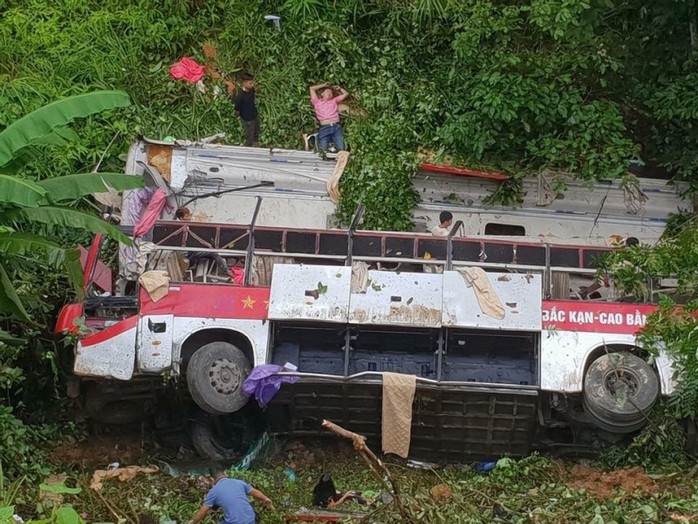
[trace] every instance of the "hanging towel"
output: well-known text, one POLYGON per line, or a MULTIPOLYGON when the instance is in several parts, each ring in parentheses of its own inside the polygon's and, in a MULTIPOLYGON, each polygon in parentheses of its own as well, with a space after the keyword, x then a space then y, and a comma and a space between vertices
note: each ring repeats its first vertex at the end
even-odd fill
POLYGON ((139 282, 147 292, 151 300, 156 303, 168 294, 170 278, 167 271, 152 270, 143 273, 139 278, 139 282))
POLYGON ((392 453, 406 459, 409 453, 411 437, 412 407, 416 388, 416 376, 393 373, 383 373, 382 424, 382 448, 384 453, 392 453))
POLYGON ((488 279, 487 274, 482 268, 476 267, 457 268, 468 287, 472 287, 482 313, 491 317, 497 320, 502 320, 505 316, 505 310, 503 305, 488 279))
POLYGON ((352 263, 352 268, 351 283, 350 287, 351 293, 366 293, 368 286, 368 264, 361 261, 352 263))

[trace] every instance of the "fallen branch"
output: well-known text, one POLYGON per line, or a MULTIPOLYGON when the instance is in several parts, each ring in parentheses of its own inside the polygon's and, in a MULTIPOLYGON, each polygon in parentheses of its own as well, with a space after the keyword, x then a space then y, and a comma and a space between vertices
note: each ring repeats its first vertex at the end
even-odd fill
POLYGON ((91 495, 96 495, 107 509, 111 515, 115 518, 117 523, 122 522, 127 520, 135 524, 137 523, 135 521, 124 513, 125 517, 124 518, 120 517, 116 510, 106 499, 100 492, 91 489, 87 489, 86 492, 91 495))
POLYGON ((401 501, 398 488, 385 464, 370 450, 366 443, 366 437, 345 429, 327 420, 323 420, 322 427, 345 439, 352 441, 355 450, 366 463, 371 471, 390 495, 404 522, 415 522, 415 520, 410 514, 401 501))

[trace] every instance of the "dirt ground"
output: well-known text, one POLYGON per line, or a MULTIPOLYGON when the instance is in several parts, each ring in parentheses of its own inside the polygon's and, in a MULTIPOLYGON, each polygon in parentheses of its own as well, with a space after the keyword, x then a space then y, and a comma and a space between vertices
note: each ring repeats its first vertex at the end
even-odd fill
POLYGON ((569 487, 576 490, 583 490, 599 499, 606 499, 618 494, 620 490, 627 495, 638 494, 645 496, 659 492, 660 486, 646 474, 642 468, 637 467, 606 472, 584 465, 573 465, 570 471, 571 479, 568 483, 569 487))
POLYGON ((99 436, 90 436, 89 439, 71 444, 62 444, 51 451, 50 457, 52 462, 65 465, 78 466, 85 468, 92 467, 103 467, 114 462, 118 462, 123 465, 140 464, 151 456, 153 451, 135 435, 103 435, 99 436))

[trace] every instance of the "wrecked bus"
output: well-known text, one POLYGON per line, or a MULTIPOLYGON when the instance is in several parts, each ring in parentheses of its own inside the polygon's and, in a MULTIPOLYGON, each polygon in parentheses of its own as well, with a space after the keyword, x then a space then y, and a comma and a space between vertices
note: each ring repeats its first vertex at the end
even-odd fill
POLYGON ((84 255, 87 299, 63 308, 56 330, 78 333, 74 364, 89 415, 106 422, 126 422, 157 410, 157 394, 168 381, 184 383, 195 404, 208 416, 197 418, 190 428, 197 451, 216 458, 227 451, 230 429, 218 422, 229 414, 244 412, 253 403, 242 385, 254 367, 271 364, 286 366, 278 375, 295 383, 284 383, 263 412, 268 432, 318 436, 322 419, 328 419, 373 438, 380 437, 385 373, 412 377, 414 401, 401 407, 411 419, 410 455, 457 460, 528 453, 536 449, 576 454, 601 438, 613 442, 641 428, 656 399, 673 391, 671 362, 664 353, 651 360, 634 338, 655 306, 623 302, 608 280, 595 281, 595 260, 630 236, 649 243, 660 236, 669 213, 684 205, 676 188, 643 179, 631 193, 611 182, 591 189, 570 181, 568 194, 550 196, 540 178, 519 211, 483 205, 482 199, 503 175, 427 165, 413 183, 422 200, 414 212, 417 232, 378 232, 361 230, 361 205, 348 228, 335 227, 334 206, 346 157, 326 161, 309 152, 257 149, 207 144, 167 144, 141 140, 130 149, 127 172, 145 177, 146 189, 126 193, 119 205, 121 226, 133 234, 156 190, 163 197, 159 218, 130 248, 121 247, 119 274, 115 286, 99 260, 99 238, 84 255), (425 233, 442 210, 452 210, 455 221, 447 238, 425 233), (175 220, 176 209, 187 207, 191 220, 175 220))

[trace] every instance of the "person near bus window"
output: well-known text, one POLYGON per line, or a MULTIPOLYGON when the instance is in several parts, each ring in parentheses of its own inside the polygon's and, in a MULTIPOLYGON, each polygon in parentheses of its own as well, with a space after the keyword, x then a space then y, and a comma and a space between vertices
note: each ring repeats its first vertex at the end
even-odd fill
POLYGON ((439 216, 440 223, 432 229, 432 235, 442 237, 448 236, 453 222, 453 216, 451 212, 447 211, 442 211, 439 216))
POLYGON ((336 86, 331 86, 327 83, 310 86, 310 100, 315 112, 315 115, 320 125, 317 134, 317 146, 320 151, 326 151, 331 141, 337 151, 341 151, 345 149, 344 144, 343 131, 340 122, 339 108, 338 105, 347 98, 348 92, 343 88, 336 86), (335 96, 334 88, 339 90, 340 94, 335 96))
POLYGON ((252 75, 246 74, 241 77, 241 89, 237 94, 234 101, 235 109, 237 116, 241 119, 243 128, 245 133, 245 140, 244 145, 248 147, 259 147, 260 124, 256 104, 256 94, 255 90, 256 84, 252 75))
POLYGON ((192 216, 191 215, 191 211, 186 207, 181 207, 176 210, 175 217, 176 220, 187 221, 191 221, 192 216))

